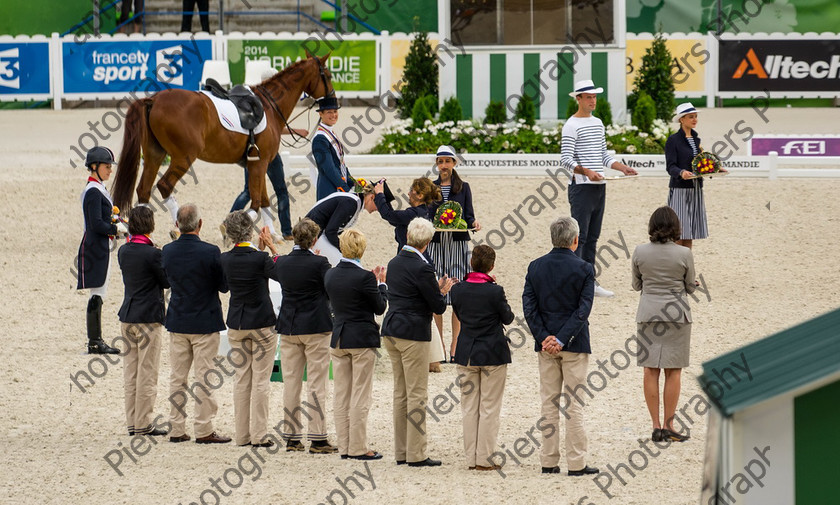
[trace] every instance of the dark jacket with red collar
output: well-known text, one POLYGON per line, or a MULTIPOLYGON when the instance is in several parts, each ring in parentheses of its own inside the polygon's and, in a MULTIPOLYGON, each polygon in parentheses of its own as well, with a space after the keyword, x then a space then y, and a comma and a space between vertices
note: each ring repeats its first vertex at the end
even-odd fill
POLYGON ((381 335, 416 341, 431 341, 431 322, 433 313, 442 314, 446 309, 446 300, 440 291, 434 268, 431 264, 425 261, 413 251, 401 250, 389 263, 387 269, 388 311, 383 321, 381 335))
POLYGON ((379 315, 384 314, 387 303, 387 289, 385 285, 378 285, 373 273, 353 263, 341 260, 337 265, 328 271, 325 278, 325 284, 333 309, 335 318, 330 347, 343 349, 360 348, 380 348, 379 327, 374 318, 374 314, 379 315))
POLYGON ((266 252, 259 251, 248 246, 236 246, 231 250, 221 254, 221 265, 230 293, 229 307, 226 322, 229 329, 255 329, 275 326, 277 320, 276 313, 271 301, 268 283, 269 278, 277 279, 273 261, 266 252))
POLYGON ((326 257, 315 255, 310 250, 294 249, 289 254, 275 258, 275 275, 282 287, 282 300, 276 328, 281 335, 299 335, 328 332, 334 329, 326 290, 324 284, 325 275, 331 267, 326 257))
MULTIPOLYGON (((692 173, 691 162, 695 156, 688 142, 685 132, 681 128, 666 140, 665 153, 666 169, 670 176, 669 188, 692 188, 696 185, 702 188, 703 182, 703 178, 684 180, 680 175, 682 170, 686 170, 692 173)), ((691 134, 699 153, 700 147, 700 139, 697 135, 696 131, 692 129, 691 134)))
POLYGON ((170 287, 162 266, 161 257, 161 251, 152 245, 151 240, 140 242, 129 242, 120 247, 118 251, 118 262, 122 272, 122 276, 125 288, 123 302, 118 314, 120 321, 124 323, 164 323, 165 310, 163 290, 170 287))
POLYGON ((563 346, 563 351, 583 353, 590 353, 589 317, 594 295, 594 267, 567 248, 554 248, 547 254, 531 262, 527 271, 522 299, 524 315, 535 341, 535 351, 541 352, 543 339, 553 334, 563 346))
POLYGON ((395 227, 394 235, 397 243, 397 251, 398 253, 407 242, 407 225, 414 219, 419 217, 431 220, 428 206, 424 204, 418 206, 400 210, 394 210, 392 206, 383 193, 375 194, 375 203, 382 218, 395 227))
POLYGON ((511 363, 511 354, 503 325, 512 323, 514 315, 507 301, 503 288, 495 283, 491 277, 483 273, 474 272, 467 274, 465 280, 453 286, 450 293, 454 312, 462 324, 456 345, 455 362, 464 366, 492 366, 511 363))
POLYGON ((95 189, 90 189, 85 192, 82 205, 84 218, 85 232, 78 251, 78 270, 77 289, 97 288, 105 285, 110 257, 110 247, 109 236, 115 236, 117 232, 116 225, 111 222, 112 205, 102 193, 95 189))

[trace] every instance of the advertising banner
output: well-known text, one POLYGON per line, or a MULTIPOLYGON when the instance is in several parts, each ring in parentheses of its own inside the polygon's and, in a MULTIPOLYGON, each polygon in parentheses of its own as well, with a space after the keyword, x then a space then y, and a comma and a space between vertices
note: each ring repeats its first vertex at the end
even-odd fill
POLYGON ((41 41, 37 42, 20 42, 0 43, 0 100, 27 99, 40 95, 47 97, 51 93, 50 84, 49 41, 41 41))
POLYGON ((766 155, 773 150, 781 157, 787 156, 804 157, 810 156, 815 157, 840 156, 840 136, 760 136, 756 135, 750 141, 750 155, 766 155))
MULTIPOLYGON (((331 49, 327 65, 331 73, 333 87, 338 92, 348 92, 352 95, 363 95, 374 96, 378 93, 377 82, 377 44, 375 40, 335 40, 329 39, 328 44, 331 49)), ((307 57, 306 49, 310 47, 321 48, 314 53, 322 56, 330 48, 324 48, 325 43, 320 43, 307 44, 308 40, 246 39, 229 39, 227 51, 232 83, 240 83, 244 81, 246 61, 263 59, 269 61, 276 70, 281 71, 290 65, 307 57)))
POLYGON ((826 95, 840 94, 840 39, 831 39, 719 40, 719 92, 734 92, 741 91, 757 93, 766 91, 773 92, 814 92, 827 91, 826 95))
MULTIPOLYGON (((665 44, 673 59, 672 63, 671 74, 677 94, 688 94, 699 95, 705 93, 705 65, 709 60, 711 56, 706 47, 706 39, 696 38, 694 39, 666 39, 665 44)), ((626 44, 627 72, 626 90, 632 90, 634 81, 646 50, 650 47, 653 39, 627 39, 626 44)))
POLYGON ((208 39, 176 39, 101 41, 90 39, 83 43, 67 40, 62 42, 64 94, 95 94, 101 97, 110 96, 117 97, 133 91, 156 91, 169 88, 198 90, 204 61, 212 59, 212 41, 208 39))

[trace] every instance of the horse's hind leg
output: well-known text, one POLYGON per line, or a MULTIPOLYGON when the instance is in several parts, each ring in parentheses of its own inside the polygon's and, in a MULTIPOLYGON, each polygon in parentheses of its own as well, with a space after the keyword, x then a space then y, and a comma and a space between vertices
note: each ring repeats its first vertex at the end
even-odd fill
POLYGON ((186 173, 189 169, 193 160, 179 156, 172 155, 170 165, 157 184, 157 188, 163 198, 163 205, 169 210, 173 223, 177 222, 178 204, 174 197, 175 185, 186 173))
POLYGON ((138 203, 148 205, 150 201, 152 189, 158 174, 159 169, 166 155, 166 154, 159 145, 148 146, 144 146, 143 153, 143 171, 137 189, 138 203))

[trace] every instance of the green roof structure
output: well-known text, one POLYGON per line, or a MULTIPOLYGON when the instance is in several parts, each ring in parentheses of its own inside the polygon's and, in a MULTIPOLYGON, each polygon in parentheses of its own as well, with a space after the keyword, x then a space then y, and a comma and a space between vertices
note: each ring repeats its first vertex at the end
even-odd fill
POLYGON ((698 379, 702 388, 724 416, 729 417, 741 410, 758 403, 796 389, 834 374, 840 374, 840 308, 767 337, 703 363, 703 373, 698 379))

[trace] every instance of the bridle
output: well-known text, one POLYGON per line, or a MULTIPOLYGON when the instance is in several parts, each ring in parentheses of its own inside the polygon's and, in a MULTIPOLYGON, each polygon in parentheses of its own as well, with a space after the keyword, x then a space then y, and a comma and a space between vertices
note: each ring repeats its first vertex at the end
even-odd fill
MULTIPOLYGON (((270 91, 262 85, 256 85, 255 90, 262 95, 272 108, 285 124, 293 141, 290 143, 284 142, 281 134, 280 139, 280 143, 286 147, 296 148, 301 140, 306 143, 311 141, 307 138, 299 135, 291 128, 290 123, 304 113, 309 113, 316 104, 318 102, 314 100, 310 106, 291 118, 287 120, 285 116, 280 109, 270 91)), ((335 90, 327 91, 330 89, 324 66, 319 58, 312 56, 318 64, 319 76, 324 87, 325 97, 335 95, 335 90)))

